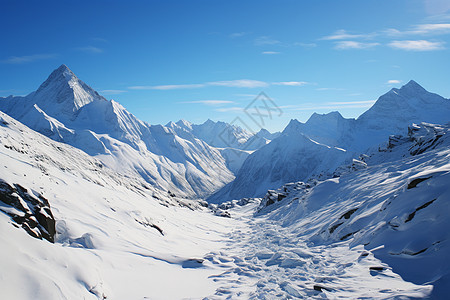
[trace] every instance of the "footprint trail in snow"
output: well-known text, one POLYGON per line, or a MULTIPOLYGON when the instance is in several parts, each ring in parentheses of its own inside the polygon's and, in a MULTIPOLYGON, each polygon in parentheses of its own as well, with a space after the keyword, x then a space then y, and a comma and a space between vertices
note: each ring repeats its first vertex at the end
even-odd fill
MULTIPOLYGON (((205 265, 218 268, 218 274, 209 277, 220 285, 215 294, 205 299, 269 299, 278 298, 282 299, 299 298, 340 299, 362 299, 383 298, 422 297, 430 292, 431 286, 416 285, 405 281, 398 275, 392 272, 390 268, 374 257, 372 253, 359 246, 350 249, 348 240, 330 245, 314 245, 306 240, 297 232, 292 232, 289 227, 283 227, 275 221, 269 220, 265 217, 252 217, 252 210, 247 207, 241 207, 232 211, 232 216, 237 220, 230 220, 236 228, 230 236, 225 248, 221 251, 208 253, 205 257, 205 265)), ((255 204, 249 204, 255 209, 255 204)))

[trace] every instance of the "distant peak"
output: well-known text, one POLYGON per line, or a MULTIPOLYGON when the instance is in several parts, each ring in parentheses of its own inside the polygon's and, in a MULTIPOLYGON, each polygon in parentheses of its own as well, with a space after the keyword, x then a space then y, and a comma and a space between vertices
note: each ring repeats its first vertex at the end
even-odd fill
POLYGON ((208 118, 203 124, 214 124, 217 122, 215 122, 208 118))
POLYGON ((310 117, 306 123, 309 123, 317 121, 323 122, 325 120, 334 120, 343 119, 342 115, 337 111, 333 111, 325 114, 319 114, 314 112, 310 117))
POLYGON ((415 81, 414 80, 410 80, 409 82, 400 88, 400 91, 426 91, 422 86, 415 81))
POLYGON ((296 119, 291 119, 289 123, 285 128, 283 131, 284 135, 286 133, 291 133, 289 132, 295 131, 303 124, 296 119))
POLYGON ((58 68, 54 70, 50 76, 52 76, 52 74, 59 75, 66 75, 68 77, 76 77, 74 73, 64 64, 58 67, 58 68))
POLYGON ((61 72, 68 71, 72 71, 66 66, 68 65, 63 64, 59 66, 55 71, 59 71, 61 72))
POLYGON ((192 124, 190 122, 183 119, 181 119, 175 123, 177 125, 181 127, 184 127, 191 128, 192 124))

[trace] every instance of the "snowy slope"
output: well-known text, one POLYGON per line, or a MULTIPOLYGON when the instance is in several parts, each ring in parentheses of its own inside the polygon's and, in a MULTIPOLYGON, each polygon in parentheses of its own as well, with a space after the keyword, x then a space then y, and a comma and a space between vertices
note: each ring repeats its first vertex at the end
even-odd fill
POLYGON ((306 180, 310 178, 314 175, 318 175, 325 170, 333 170, 350 158, 352 154, 342 149, 325 145, 317 142, 304 135, 297 127, 298 121, 292 120, 279 137, 252 154, 247 158, 238 173, 235 180, 207 199, 209 202, 218 203, 231 199, 239 199, 245 197, 263 195, 268 189, 279 186, 287 182, 295 181, 299 178, 306 180))
POLYGON ((108 101, 80 80, 63 64, 51 74, 38 90, 25 97, 0 98, 0 109, 31 128, 57 141, 62 141, 97 157, 109 166, 122 173, 140 175, 148 182, 164 190, 170 190, 191 197, 202 197, 211 193, 233 179, 233 174, 227 169, 225 161, 220 152, 197 138, 184 139, 169 128, 159 125, 151 126, 139 120, 118 103, 112 100, 108 101))
MULTIPOLYGON (((300 234, 316 245, 327 245, 348 241, 351 248, 361 245, 390 267, 371 270, 372 276, 386 276, 386 271, 390 268, 404 279, 417 284, 435 284, 433 297, 444 300, 449 291, 450 261, 448 254, 450 250, 450 204, 450 126, 425 124, 411 126, 407 137, 392 137, 389 143, 379 151, 366 156, 367 167, 356 171, 351 171, 337 178, 306 184, 301 182, 288 184, 276 191, 269 192, 263 200, 259 210, 271 220, 278 220, 286 227, 291 228, 293 234, 300 234)), ((335 285, 331 281, 328 286, 333 289, 335 285)), ((367 256, 361 256, 362 261, 367 256)))
POLYGON ((268 189, 276 188, 284 183, 298 180, 306 181, 313 175, 322 177, 334 172, 337 167, 344 162, 357 157, 372 147, 376 147, 391 135, 396 134, 406 134, 406 129, 410 124, 423 122, 440 123, 450 122, 450 100, 429 92, 413 81, 411 81, 400 89, 393 89, 378 99, 374 105, 357 119, 345 119, 337 111, 321 115, 314 113, 306 123, 302 123, 296 120, 291 121, 280 136, 250 155, 236 175, 236 179, 210 197, 208 201, 219 202, 246 197, 260 197, 268 189), (340 152, 335 149, 345 150, 340 152))
POLYGON ((21 214, 8 203, 2 184, 0 190, 0 238, 2 246, 0 250, 0 288, 3 299, 129 299, 179 299, 183 297, 199 298, 215 292, 216 284, 208 277, 221 271, 211 267, 207 268, 197 261, 210 251, 219 251, 223 245, 217 240, 223 240, 230 227, 222 223, 230 221, 201 211, 199 203, 164 193, 154 188, 139 177, 129 177, 118 174, 82 151, 62 143, 55 142, 33 131, 6 115, 0 112, 0 181, 12 186, 19 185, 32 197, 45 197, 56 222, 55 244, 34 238, 18 225, 19 219, 11 217, 4 212, 21 214))

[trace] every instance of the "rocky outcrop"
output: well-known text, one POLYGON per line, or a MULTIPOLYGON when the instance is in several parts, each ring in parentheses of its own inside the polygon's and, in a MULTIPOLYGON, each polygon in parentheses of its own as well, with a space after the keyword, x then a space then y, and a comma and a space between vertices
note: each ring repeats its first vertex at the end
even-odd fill
POLYGON ((11 185, 0 179, 0 211, 10 216, 13 222, 16 227, 21 227, 31 236, 39 239, 43 238, 52 243, 54 243, 55 233, 55 220, 50 208, 48 200, 41 195, 37 196, 25 188, 18 184, 11 185))

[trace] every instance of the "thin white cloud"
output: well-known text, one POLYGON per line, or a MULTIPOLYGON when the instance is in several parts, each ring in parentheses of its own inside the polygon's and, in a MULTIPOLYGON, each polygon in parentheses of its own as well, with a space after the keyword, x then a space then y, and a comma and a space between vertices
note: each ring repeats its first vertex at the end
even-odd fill
POLYGON ((239 88, 262 88, 267 87, 271 85, 286 86, 302 86, 310 83, 301 81, 268 82, 255 80, 245 79, 239 79, 241 80, 219 81, 215 81, 197 84, 184 84, 168 85, 146 86, 130 86, 129 89, 134 90, 168 90, 185 89, 204 88, 210 86, 226 87, 239 88))
POLYGON ((106 90, 102 90, 101 89, 100 94, 107 95, 114 95, 124 93, 128 91, 124 90, 118 90, 112 89, 108 89, 106 90))
POLYGON ((388 80, 386 83, 390 85, 393 84, 399 84, 402 82, 399 80, 388 80))
POLYGON ((75 48, 79 51, 87 53, 96 54, 103 53, 104 51, 100 48, 92 46, 84 46, 86 47, 81 47, 75 48))
POLYGON ((260 36, 254 40, 255 45, 260 45, 258 46, 265 45, 271 45, 280 44, 281 42, 270 37, 266 36, 260 36))
POLYGON ((274 85, 289 86, 302 86, 308 84, 308 82, 298 81, 287 81, 285 82, 275 82, 271 83, 274 85))
POLYGON ((416 27, 416 31, 417 31, 424 34, 431 33, 437 33, 435 32, 441 33, 445 33, 450 32, 450 24, 446 23, 442 23, 440 24, 425 24, 417 25, 416 27))
POLYGON ((190 101, 178 102, 180 103, 197 104, 202 104, 210 106, 214 106, 226 104, 234 103, 233 101, 223 100, 199 100, 195 101, 190 101))
POLYGON ((43 60, 52 59, 57 57, 57 54, 33 54, 35 55, 19 56, 12 56, 0 62, 7 64, 19 64, 30 63, 36 61, 43 60))
POLYGON ((133 86, 129 87, 129 89, 134 90, 167 90, 182 89, 201 88, 207 86, 204 84, 181 84, 177 85, 168 85, 148 86, 133 86))
POLYGON ((320 91, 331 91, 329 90, 334 91, 341 91, 346 89, 340 88, 328 88, 324 87, 322 88, 318 88, 315 90, 320 91))
POLYGON ((296 46, 299 46, 305 48, 312 48, 317 47, 317 44, 315 43, 305 43, 297 42, 292 45, 296 46))
POLYGON ((411 35, 435 35, 450 34, 450 23, 434 23, 432 24, 421 24, 413 26, 412 29, 403 31, 397 29, 391 28, 383 31, 384 34, 391 37, 397 37, 411 35))
POLYGON ((250 34, 247 32, 235 32, 237 33, 233 33, 229 35, 232 38, 237 38, 250 34))
POLYGON ((388 44, 392 48, 410 51, 431 51, 444 49, 444 43, 442 42, 433 42, 425 40, 396 40, 398 41, 393 41, 388 44))
POLYGON ((375 100, 366 100, 362 101, 354 101, 336 102, 328 102, 325 104, 332 105, 343 105, 341 106, 352 105, 360 104, 371 105, 373 104, 377 101, 375 100))
POLYGON ((358 101, 336 102, 329 102, 317 105, 312 103, 299 106, 287 106, 283 108, 293 111, 295 111, 328 110, 334 110, 354 108, 367 108, 372 106, 376 101, 377 100, 367 100, 365 101, 358 101))
POLYGON ((349 33, 345 30, 339 30, 334 33, 334 34, 327 36, 321 38, 321 40, 338 40, 357 39, 367 39, 372 38, 376 35, 375 33, 365 34, 351 34, 349 33))
POLYGON ((280 54, 280 52, 272 51, 263 51, 262 54, 267 55, 273 55, 280 54))
POLYGON ((234 87, 243 88, 250 88, 265 87, 269 85, 267 83, 262 81, 245 79, 240 80, 222 81, 208 82, 207 85, 214 86, 234 87))
POLYGON ((229 107, 227 108, 219 108, 215 109, 216 111, 221 112, 243 112, 244 110, 244 108, 240 107, 229 107))
POLYGON ((368 49, 373 48, 381 44, 377 43, 368 43, 353 41, 338 41, 335 46, 334 48, 339 50, 358 49, 368 49))

